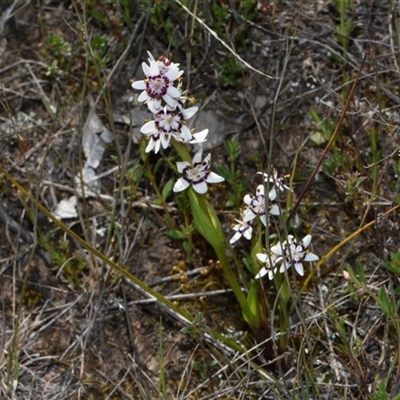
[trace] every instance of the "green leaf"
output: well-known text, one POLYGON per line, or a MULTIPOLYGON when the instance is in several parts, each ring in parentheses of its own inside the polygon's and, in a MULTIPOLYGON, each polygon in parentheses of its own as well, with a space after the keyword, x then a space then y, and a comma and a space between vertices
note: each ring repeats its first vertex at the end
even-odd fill
POLYGON ((347 337, 347 333, 345 327, 345 323, 348 316, 347 317, 347 313, 346 315, 341 316, 339 320, 336 324, 336 328, 343 339, 347 337))
POLYGON ((140 142, 140 148, 139 146, 140 152, 140 157, 143 162, 145 162, 147 161, 149 157, 149 153, 146 153, 145 148, 146 150, 147 143, 146 139, 143 137, 141 137, 140 142))
POLYGON ((344 31, 343 33, 347 35, 349 35, 352 31, 354 27, 354 24, 352 20, 348 20, 344 25, 344 31))
POLYGON ((247 270, 253 275, 255 275, 253 269, 252 265, 249 259, 247 258, 242 258, 242 261, 247 270))
POLYGON ((234 206, 235 205, 235 201, 232 199, 230 200, 228 200, 225 205, 227 207, 225 208, 230 208, 234 206))
POLYGON ((199 194, 191 188, 188 191, 189 199, 191 204, 192 212, 196 228, 198 231, 214 249, 221 264, 224 271, 224 275, 235 294, 236 298, 242 306, 245 301, 245 297, 237 280, 227 257, 226 250, 224 247, 225 240, 219 220, 215 212, 203 196, 199 194))
POLYGON ((383 262, 383 266, 389 271, 393 273, 398 274, 400 273, 399 265, 394 264, 391 262, 383 262))
POLYGON ((242 308, 243 317, 250 326, 254 328, 261 326, 261 319, 259 303, 258 290, 259 285, 258 281, 253 281, 252 285, 247 298, 242 308))
POLYGON ((357 270, 359 277, 360 282, 365 283, 366 281, 364 270, 364 268, 362 264, 357 260, 356 263, 357 270))
POLYGON ((223 166, 219 165, 218 164, 215 168, 216 172, 224 178, 229 181, 233 180, 234 176, 233 178, 231 171, 227 168, 223 166))
POLYGON ((391 272, 398 274, 400 274, 400 252, 395 252, 397 253, 391 253, 391 260, 386 262, 383 262, 383 266, 386 268, 391 272))
POLYGON ((173 179, 172 179, 167 182, 162 191, 162 197, 165 202, 166 200, 171 193, 174 185, 175 180, 173 179))
POLYGON ((387 296, 386 290, 383 288, 379 291, 378 295, 379 303, 381 309, 384 314, 390 317, 391 315, 391 308, 389 300, 387 296))
POLYGON ((166 233, 166 235, 173 239, 182 240, 183 240, 187 239, 186 235, 184 232, 177 230, 167 230, 166 233))
POLYGON ((351 265, 347 265, 346 269, 350 276, 353 283, 355 283, 357 285, 362 286, 361 283, 361 282, 356 275, 353 270, 350 266, 351 265))
POLYGON ((193 214, 194 219, 196 227, 200 234, 212 245, 216 251, 222 247, 223 243, 223 236, 219 221, 217 216, 212 208, 207 203, 204 198, 202 199, 198 196, 202 196, 194 192, 191 187, 188 192, 193 214))
POLYGON ((183 248, 187 255, 186 260, 188 263, 192 261, 191 260, 189 256, 189 253, 190 255, 192 249, 191 244, 189 241, 184 241, 183 244, 183 248))

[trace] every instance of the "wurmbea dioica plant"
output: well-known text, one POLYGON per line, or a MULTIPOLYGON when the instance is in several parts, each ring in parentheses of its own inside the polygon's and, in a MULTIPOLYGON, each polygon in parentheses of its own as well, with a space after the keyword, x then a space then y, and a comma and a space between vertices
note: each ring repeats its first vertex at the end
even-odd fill
POLYGON ((153 120, 145 123, 140 131, 150 139, 145 151, 157 153, 161 148, 165 149, 171 145, 182 159, 177 164, 177 171, 182 175, 175 184, 173 188, 174 192, 187 191, 195 224, 198 231, 213 247, 223 268, 225 276, 241 305, 245 304, 245 297, 236 279, 226 254, 225 239, 217 215, 204 196, 207 191, 209 184, 222 182, 224 178, 211 171, 211 157, 210 153, 204 159, 201 151, 197 152, 192 159, 187 145, 205 141, 208 133, 208 129, 196 133, 187 127, 187 121, 198 111, 198 107, 185 108, 185 104, 188 99, 187 95, 182 89, 181 77, 183 73, 178 64, 172 62, 165 57, 160 57, 157 61, 148 51, 148 64, 142 63, 145 79, 134 82, 132 88, 142 90, 138 98, 138 102, 144 102, 153 115, 153 120))
MULTIPOLYGON (((222 182, 224 178, 211 171, 211 155, 203 156, 201 149, 191 158, 188 146, 206 141, 208 129, 196 133, 188 128, 187 121, 198 111, 198 107, 185 108, 186 101, 190 100, 182 89, 182 77, 183 71, 179 69, 179 65, 162 56, 157 60, 148 51, 148 64, 142 63, 145 79, 134 82, 132 88, 142 90, 138 98, 138 102, 144 102, 153 115, 153 119, 146 122, 141 129, 141 133, 149 139, 145 151, 158 153, 161 148, 165 149, 172 146, 181 158, 177 163, 176 168, 180 176, 173 187, 174 192, 187 192, 195 225, 200 234, 212 245, 223 268, 225 276, 243 309, 243 316, 255 332, 259 331, 268 332, 268 316, 265 308, 260 301, 259 291, 260 287, 260 278, 266 276, 280 286, 281 306, 286 314, 290 295, 287 279, 279 277, 293 266, 298 275, 304 276, 304 263, 318 260, 317 256, 308 250, 311 240, 311 234, 299 241, 290 235, 260 253, 262 232, 273 217, 281 217, 278 221, 283 221, 283 212, 279 204, 279 195, 290 188, 283 183, 285 176, 279 176, 275 168, 270 175, 263 173, 264 183, 257 186, 255 194, 246 194, 243 199, 245 206, 240 212, 240 219, 236 219, 232 229, 236 232, 228 242, 223 233, 216 213, 204 196, 208 189, 208 185, 222 182), (248 240, 252 240, 253 247, 256 251, 254 258, 262 263, 263 267, 253 266, 255 278, 251 284, 246 298, 233 271, 230 260, 228 260, 229 245, 237 242, 242 236, 248 240), (255 231, 257 237, 253 238, 255 231)), ((280 327, 284 329, 288 328, 287 322, 280 327)))

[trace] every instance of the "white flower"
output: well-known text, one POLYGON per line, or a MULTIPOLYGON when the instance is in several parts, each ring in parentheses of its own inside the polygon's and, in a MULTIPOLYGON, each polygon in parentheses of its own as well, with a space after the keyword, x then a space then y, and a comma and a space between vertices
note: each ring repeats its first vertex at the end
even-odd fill
POLYGON ((271 252, 277 256, 282 257, 283 263, 280 268, 279 272, 284 272, 288 269, 293 265, 299 275, 304 276, 304 271, 303 262, 316 261, 320 258, 311 252, 307 252, 306 250, 310 243, 312 238, 311 235, 306 235, 300 243, 296 241, 296 240, 292 235, 288 235, 287 240, 283 242, 271 247, 271 252))
POLYGON ((141 66, 146 77, 145 79, 133 82, 132 88, 144 91, 138 97, 138 102, 146 102, 149 108, 152 112, 160 110, 161 106, 161 100, 164 100, 167 105, 173 108, 178 104, 176 99, 181 98, 181 93, 177 88, 173 86, 174 81, 178 79, 182 75, 183 71, 180 71, 176 64, 171 64, 167 65, 164 61, 155 61, 150 52, 149 55, 149 65, 143 62, 141 66))
POLYGON ((274 167, 273 171, 273 175, 269 175, 266 173, 261 172, 257 172, 257 174, 261 174, 264 176, 265 182, 269 182, 273 184, 272 192, 276 190, 274 189, 278 189, 279 191, 290 190, 288 186, 283 183, 283 180, 289 176, 285 175, 278 176, 278 172, 274 167))
MULTIPOLYGON (((265 226, 266 226, 266 205, 265 192, 264 185, 262 184, 257 187, 255 196, 247 194, 244 198, 244 202, 248 207, 249 211, 246 215, 244 219, 245 221, 249 221, 253 219, 258 215, 265 226)), ((269 204, 269 208, 268 212, 273 215, 280 215, 280 210, 277 204, 269 204)), ((268 193, 269 202, 275 201, 276 197, 276 191, 272 190, 268 193)))
POLYGON ((202 151, 200 150, 194 155, 192 164, 185 161, 181 162, 177 162, 177 170, 183 175, 175 184, 173 190, 175 192, 183 191, 191 185, 196 192, 200 194, 206 193, 208 188, 206 183, 216 183, 224 181, 224 178, 210 171, 211 163, 211 153, 202 161, 202 151))
POLYGON ((207 140, 206 138, 208 134, 209 130, 207 129, 205 129, 201 131, 196 133, 192 133, 192 136, 189 142, 188 143, 192 144, 201 143, 205 142, 207 140))
POLYGON ((141 133, 151 136, 150 141, 146 149, 146 153, 154 149, 156 153, 160 150, 160 141, 162 146, 165 150, 169 146, 170 138, 172 136, 181 141, 190 142, 193 136, 186 124, 186 120, 192 117, 197 111, 199 107, 193 107, 183 110, 177 108, 173 110, 166 106, 157 113, 153 115, 155 119, 144 124, 141 129, 141 133))
MULTIPOLYGON (((169 70, 174 68, 178 68, 180 64, 171 62, 169 59, 164 56, 160 56, 158 60, 155 60, 153 55, 148 51, 147 52, 147 53, 149 57, 148 59, 149 63, 153 61, 156 61, 159 68, 161 74, 165 74, 169 70)), ((184 70, 180 70, 182 71, 179 71, 179 77, 183 74, 184 70)))
POLYGON ((234 235, 230 240, 230 244, 233 244, 243 236, 248 240, 250 240, 252 236, 252 230, 251 221, 245 221, 244 218, 249 211, 247 207, 242 211, 241 210, 241 215, 242 219, 241 220, 237 219, 234 220, 238 223, 234 225, 231 228, 237 232, 234 235))
POLYGON ((270 254, 264 253, 257 253, 256 255, 259 260, 263 263, 265 264, 263 268, 261 268, 257 275, 256 274, 255 279, 259 279, 268 274, 268 278, 271 280, 273 279, 273 275, 277 272, 277 263, 279 263, 282 259, 282 257, 275 254, 271 252, 270 254))

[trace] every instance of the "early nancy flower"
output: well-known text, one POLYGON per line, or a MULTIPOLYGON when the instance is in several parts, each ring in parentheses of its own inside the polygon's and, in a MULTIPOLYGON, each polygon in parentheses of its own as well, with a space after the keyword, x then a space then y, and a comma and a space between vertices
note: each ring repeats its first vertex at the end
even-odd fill
POLYGON ((265 182, 269 182, 273 184, 273 186, 272 191, 276 191, 276 189, 280 191, 289 190, 291 189, 288 186, 283 183, 284 179, 290 176, 291 175, 284 175, 278 176, 278 172, 274 167, 273 171, 273 175, 269 175, 266 173, 261 172, 257 172, 257 174, 261 174, 264 176, 265 182))
POLYGON ((146 153, 154 149, 156 154, 159 150, 161 145, 165 150, 169 145, 171 136, 173 136, 179 140, 188 142, 192 140, 192 133, 186 124, 186 120, 192 117, 197 111, 199 107, 191 107, 187 109, 181 109, 177 107, 173 110, 166 106, 166 107, 160 109, 154 116, 154 120, 145 123, 140 130, 144 135, 150 135, 151 137, 150 141, 146 149, 146 153))
POLYGON ((237 219, 234 220, 238 223, 234 225, 231 228, 237 232, 234 235, 230 240, 230 244, 233 244, 243 236, 248 240, 250 240, 252 236, 252 229, 253 231, 251 224, 252 221, 245 221, 244 219, 246 215, 249 211, 250 210, 246 207, 242 212, 241 210, 241 220, 237 219))
POLYGON ((177 170, 183 175, 175 184, 173 190, 175 192, 183 191, 191 185, 196 192, 200 194, 206 193, 208 188, 206 183, 216 183, 224 181, 224 178, 210 171, 211 163, 211 154, 208 154, 206 158, 202 161, 202 151, 200 150, 194 155, 192 164, 185 161, 181 162, 177 162, 177 170))
POLYGON ((256 274, 255 279, 259 279, 268 274, 268 278, 271 280, 273 279, 273 275, 277 272, 277 263, 279 263, 282 259, 282 257, 275 254, 271 252, 270 254, 264 253, 257 253, 256 255, 257 257, 261 262, 265 264, 263 268, 261 268, 257 275, 256 274))
MULTIPOLYGON (((249 221, 253 219, 258 215, 265 226, 266 226, 266 205, 265 192, 264 185, 262 184, 257 187, 255 196, 247 194, 244 198, 244 202, 248 207, 249 211, 246 215, 244 219, 245 221, 249 221)), ((273 215, 280 215, 280 211, 278 205, 274 204, 275 205, 269 204, 269 208, 268 212, 273 215)), ((276 191, 270 190, 268 197, 270 203, 276 199, 276 191)))
POLYGON ((193 133, 189 142, 191 144, 201 143, 205 142, 209 131, 208 129, 205 129, 199 132, 193 133))
POLYGON ((283 263, 280 268, 281 273, 287 270, 293 265, 298 274, 302 276, 304 275, 304 268, 302 263, 305 261, 307 262, 312 261, 316 261, 320 258, 311 252, 307 252, 306 250, 310 243, 312 238, 310 235, 305 236, 301 242, 297 242, 295 238, 291 235, 288 235, 287 240, 283 242, 271 247, 271 252, 277 256, 282 257, 283 263))
MULTIPOLYGON (((164 74, 169 70, 173 68, 178 68, 180 64, 171 62, 169 59, 164 56, 160 56, 157 61, 154 57, 148 50, 147 52, 149 57, 148 59, 149 63, 153 61, 156 61, 158 66, 161 74, 164 74)), ((179 76, 179 77, 183 74, 183 70, 181 70, 179 76)))
POLYGON ((163 61, 159 63, 155 61, 153 56, 150 53, 149 65, 143 62, 142 67, 143 71, 146 76, 146 79, 133 82, 132 87, 143 91, 138 98, 138 102, 145 102, 153 113, 161 108, 161 101, 164 100, 167 105, 174 108, 177 104, 177 99, 181 97, 181 93, 177 88, 173 86, 174 81, 178 79, 182 74, 176 64, 170 64, 168 67, 163 61))

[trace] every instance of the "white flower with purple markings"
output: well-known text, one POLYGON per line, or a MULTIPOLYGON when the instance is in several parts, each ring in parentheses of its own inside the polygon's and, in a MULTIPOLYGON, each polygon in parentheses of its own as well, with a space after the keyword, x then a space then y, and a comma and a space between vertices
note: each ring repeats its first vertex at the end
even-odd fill
POLYGON ((174 108, 178 105, 177 99, 181 98, 181 93, 179 89, 173 86, 174 82, 179 79, 183 72, 178 68, 178 64, 170 63, 168 59, 160 58, 163 61, 156 61, 152 55, 149 53, 149 65, 143 62, 141 66, 146 77, 145 79, 133 82, 132 88, 140 90, 143 90, 138 99, 139 102, 145 102, 153 113, 160 111, 162 99, 169 107, 174 108))
POLYGON ((224 181, 224 178, 211 171, 211 154, 208 154, 204 160, 202 160, 202 152, 200 149, 194 156, 191 164, 185 161, 177 162, 177 166, 178 172, 182 174, 182 176, 175 184, 173 190, 175 192, 179 192, 184 190, 191 186, 197 193, 202 194, 206 193, 208 189, 207 184, 210 183, 218 183, 224 181))
POLYGON ((272 280, 274 275, 277 271, 277 265, 282 259, 282 257, 275 254, 271 252, 269 254, 265 252, 263 253, 257 253, 256 255, 259 260, 265 265, 261 268, 258 273, 255 277, 255 279, 259 279, 266 275, 268 275, 269 280, 272 280))
MULTIPOLYGON (((255 196, 248 194, 244 196, 244 202, 247 206, 249 210, 244 219, 245 221, 249 221, 259 216, 263 224, 266 226, 267 219, 266 216, 267 215, 266 204, 265 189, 263 183, 257 187, 255 196)), ((271 190, 268 195, 268 213, 274 215, 280 215, 280 210, 278 204, 271 204, 276 198, 276 190, 271 190)))
POLYGON ((140 130, 142 134, 150 136, 150 140, 145 152, 149 152, 154 149, 155 153, 157 153, 162 145, 164 149, 168 148, 171 137, 175 137, 178 141, 189 142, 192 140, 193 136, 186 124, 186 120, 192 117, 197 111, 199 107, 192 107, 185 109, 181 109, 177 107, 173 110, 166 106, 160 109, 161 110, 154 115, 154 119, 145 123, 140 130))
POLYGON ((259 174, 263 175, 265 182, 269 182, 272 183, 273 187, 270 191, 276 191, 276 189, 279 191, 283 191, 288 190, 289 192, 290 188, 288 186, 283 183, 284 179, 290 176, 291 175, 284 175, 278 176, 278 172, 274 167, 273 172, 272 176, 268 174, 263 172, 257 172, 257 174, 259 174))
POLYGON ((288 235, 287 240, 283 242, 271 247, 271 251, 276 257, 281 257, 283 262, 280 268, 279 272, 284 272, 290 268, 293 265, 296 271, 300 276, 304 276, 304 271, 303 262, 317 261, 319 258, 318 256, 306 250, 311 242, 312 237, 309 235, 305 236, 299 243, 292 235, 288 235))
POLYGON ((239 240, 242 236, 249 240, 251 239, 252 235, 253 227, 252 229, 251 222, 253 221, 245 221, 245 217, 248 212, 249 214, 249 209, 246 207, 245 209, 241 211, 241 219, 236 219, 234 220, 238 223, 234 225, 233 224, 232 229, 236 232, 234 235, 230 240, 230 244, 232 244, 239 240))

